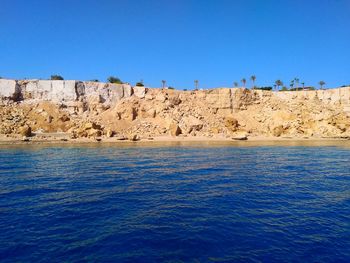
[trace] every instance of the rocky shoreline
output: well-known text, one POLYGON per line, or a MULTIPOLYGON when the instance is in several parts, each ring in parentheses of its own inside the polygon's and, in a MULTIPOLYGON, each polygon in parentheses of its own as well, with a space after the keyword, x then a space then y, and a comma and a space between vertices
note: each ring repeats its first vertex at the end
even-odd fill
POLYGON ((169 89, 160 89, 117 84, 94 82, 47 80, 10 80, 0 79, 0 141, 57 141, 69 142, 80 141, 131 141, 176 140, 184 141, 199 140, 205 141, 222 140, 287 139, 346 139, 350 137, 350 87, 326 90, 282 91, 278 92, 246 89, 242 88, 219 88, 207 90, 185 91, 169 89))

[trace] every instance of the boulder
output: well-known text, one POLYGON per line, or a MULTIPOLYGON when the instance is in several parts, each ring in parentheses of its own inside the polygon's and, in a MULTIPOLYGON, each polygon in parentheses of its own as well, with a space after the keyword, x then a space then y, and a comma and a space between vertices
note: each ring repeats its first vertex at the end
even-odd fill
POLYGON ((225 120, 225 127, 229 129, 230 131, 234 132, 238 129, 239 125, 238 121, 235 118, 231 117, 226 117, 225 120))
POLYGON ((70 118, 65 114, 63 115, 59 118, 62 122, 66 122, 70 120, 70 118))
POLYGON ((187 128, 187 132, 188 134, 194 131, 200 131, 203 127, 203 122, 195 117, 193 116, 183 117, 182 121, 187 128))
POLYGON ((248 136, 245 134, 238 134, 234 136, 233 135, 232 140, 248 140, 248 136))
POLYGON ((93 122, 87 122, 89 123, 85 123, 83 127, 85 131, 86 130, 92 129, 101 130, 101 126, 93 122))
POLYGON ((125 105, 125 107, 119 107, 117 113, 120 119, 125 120, 131 121, 135 120, 137 116, 137 112, 136 108, 125 105))
POLYGON ((283 125, 281 125, 274 127, 272 130, 272 135, 276 137, 279 137, 283 134, 284 130, 283 125))
POLYGON ((137 134, 133 134, 131 135, 127 138, 131 141, 136 141, 140 140, 140 138, 137 134))
POLYGON ((169 104, 169 106, 179 105, 181 102, 181 98, 180 100, 179 96, 171 96, 168 98, 169 104))
POLYGON ((158 101, 163 103, 164 101, 165 103, 166 97, 164 94, 160 93, 158 94, 157 94, 155 99, 158 101))
POLYGON ((89 129, 87 132, 87 136, 90 137, 98 137, 102 135, 102 131, 100 129, 96 129, 92 128, 93 129, 89 129))
POLYGON ((177 123, 172 123, 169 127, 170 135, 173 136, 179 136, 177 135, 181 134, 181 130, 177 123))
POLYGON ((115 132, 110 129, 107 129, 106 133, 106 137, 108 137, 109 138, 114 136, 115 132))
POLYGON ((133 92, 135 96, 139 98, 143 98, 145 97, 146 89, 145 87, 140 86, 137 86, 133 87, 133 92))
POLYGON ((33 134, 32 133, 31 127, 30 127, 26 125, 19 128, 19 134, 22 136, 29 137, 33 134))

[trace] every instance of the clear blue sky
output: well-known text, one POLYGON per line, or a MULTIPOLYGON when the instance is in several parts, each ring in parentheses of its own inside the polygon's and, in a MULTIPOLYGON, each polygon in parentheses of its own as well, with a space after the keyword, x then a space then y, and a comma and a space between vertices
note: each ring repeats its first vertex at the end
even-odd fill
POLYGON ((0 76, 10 78, 47 78, 52 74, 60 74, 66 79, 78 79, 83 80, 98 79, 104 82, 109 75, 119 76, 123 81, 134 83, 142 78, 147 86, 159 86, 162 79, 166 79, 168 84, 177 88, 193 88, 193 79, 198 79, 201 88, 231 86, 233 82, 256 75, 258 85, 272 85, 276 79, 281 79, 288 86, 292 78, 297 77, 307 85, 316 85, 320 80, 324 80, 329 88, 350 83, 350 0, 168 0, 148 0, 142 1, 122 0, 0 0, 0 76))

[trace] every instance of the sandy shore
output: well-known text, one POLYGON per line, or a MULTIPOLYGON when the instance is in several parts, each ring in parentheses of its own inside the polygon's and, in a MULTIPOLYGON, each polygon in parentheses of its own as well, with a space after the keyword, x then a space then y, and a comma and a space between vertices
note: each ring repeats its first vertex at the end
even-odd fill
POLYGON ((323 137, 319 138, 313 137, 265 137, 261 136, 249 137, 245 140, 239 140, 228 137, 200 137, 202 136, 194 137, 181 137, 163 136, 148 138, 142 138, 138 141, 122 140, 119 138, 114 137, 110 138, 86 138, 70 139, 69 134, 61 133, 56 133, 52 134, 42 134, 23 139, 21 136, 12 136, 0 135, 0 145, 15 144, 49 144, 53 143, 68 144, 80 144, 89 143, 93 144, 100 143, 153 143, 151 142, 160 143, 170 143, 174 142, 195 143, 224 143, 237 142, 249 144, 253 142, 257 143, 266 142, 339 142, 350 143, 350 138, 341 138, 323 137))

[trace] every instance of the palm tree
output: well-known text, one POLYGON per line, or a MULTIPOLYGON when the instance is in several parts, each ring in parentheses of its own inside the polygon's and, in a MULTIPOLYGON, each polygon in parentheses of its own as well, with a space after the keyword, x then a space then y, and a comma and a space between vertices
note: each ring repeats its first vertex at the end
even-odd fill
POLYGON ((294 78, 294 79, 296 86, 296 90, 298 91, 299 78, 298 80, 298 78, 294 78))
POLYGON ((304 82, 301 83, 302 85, 304 91, 305 85, 305 83, 304 82))
POLYGON ((255 84, 256 76, 254 75, 253 74, 250 78, 252 82, 253 86, 252 84, 252 88, 256 87, 255 86, 255 84))
POLYGON ((280 80, 276 80, 275 83, 277 87, 277 90, 279 90, 279 87, 283 85, 283 82, 280 80))
POLYGON ((293 79, 290 83, 291 90, 294 86, 294 81, 293 79))
POLYGON ((244 77, 241 81, 242 82, 244 89, 246 84, 246 79, 244 77))
POLYGON ((162 81, 162 88, 164 89, 166 84, 166 80, 162 80, 161 83, 162 81))
POLYGON ((325 82, 321 80, 318 84, 319 84, 321 89, 323 89, 323 87, 326 83, 325 82))
POLYGON ((198 82, 200 81, 196 80, 194 81, 195 85, 195 90, 198 90, 198 82))
POLYGON ((234 87, 238 87, 238 82, 234 82, 234 87))

